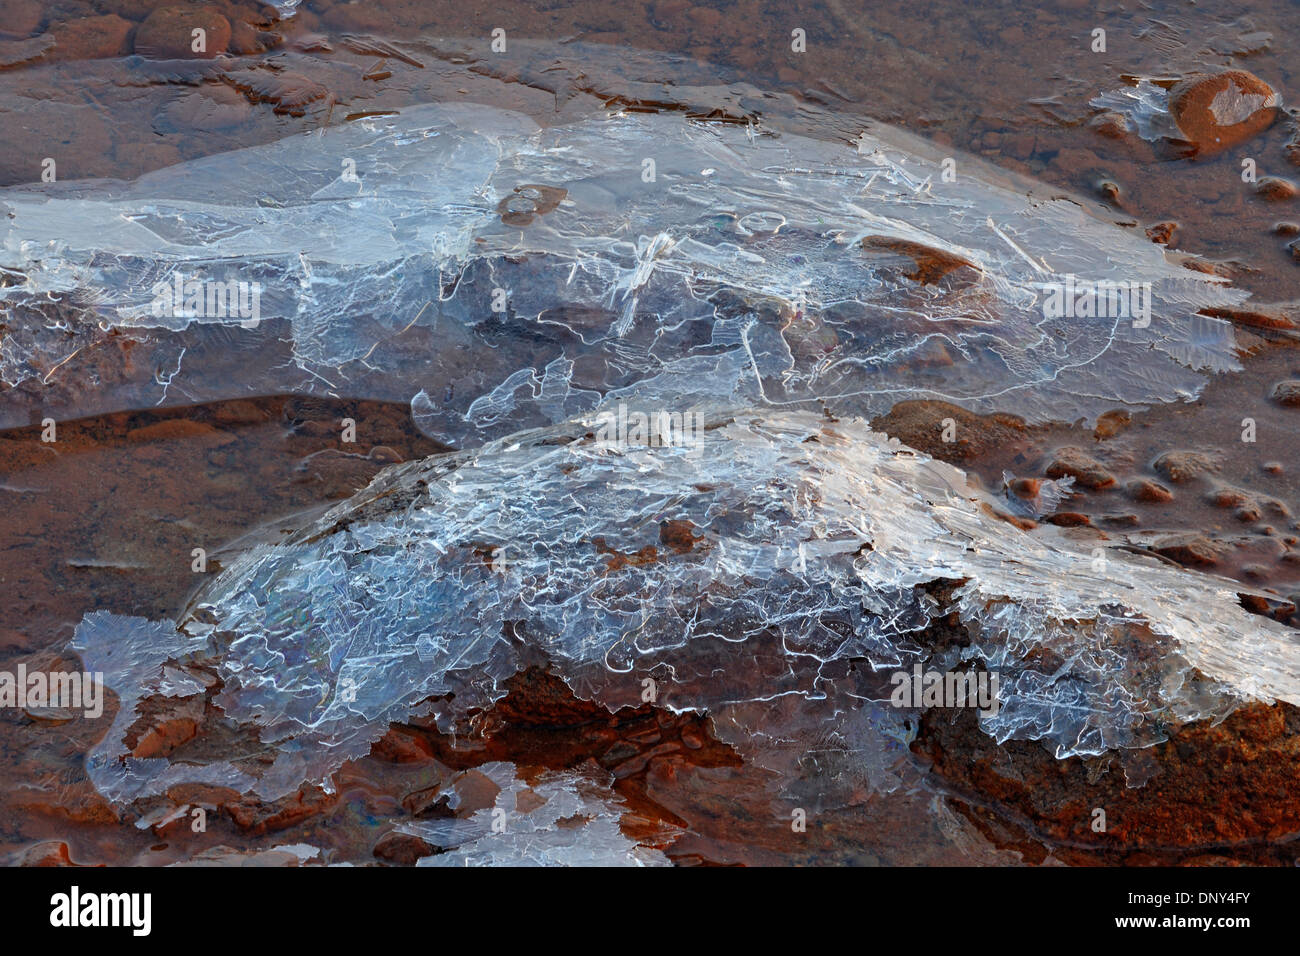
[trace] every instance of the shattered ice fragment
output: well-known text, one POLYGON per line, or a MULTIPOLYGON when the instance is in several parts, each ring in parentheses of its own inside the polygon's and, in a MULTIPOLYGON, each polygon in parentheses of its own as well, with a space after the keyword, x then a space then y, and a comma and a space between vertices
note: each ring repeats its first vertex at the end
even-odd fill
POLYGON ((1003 493, 1007 503, 1015 514, 1035 519, 1058 510, 1061 503, 1073 493, 1074 477, 1054 479, 1018 479, 1010 473, 1004 471, 1002 479, 1003 493))
POLYGON ((1140 137, 1148 142, 1163 139, 1182 139, 1181 133, 1169 110, 1169 90, 1143 77, 1134 85, 1102 93, 1090 100, 1090 105, 1096 108, 1113 111, 1127 118, 1140 137))
POLYGON ((397 831, 419 837, 443 851, 419 860, 418 866, 510 865, 515 866, 665 866, 669 861, 660 851, 632 842, 618 827, 625 806, 609 787, 614 778, 595 766, 564 773, 548 772, 530 786, 517 777, 512 764, 496 762, 483 765, 477 769, 492 776, 502 787, 492 807, 480 808, 469 817, 429 821, 408 821, 399 825, 397 831))

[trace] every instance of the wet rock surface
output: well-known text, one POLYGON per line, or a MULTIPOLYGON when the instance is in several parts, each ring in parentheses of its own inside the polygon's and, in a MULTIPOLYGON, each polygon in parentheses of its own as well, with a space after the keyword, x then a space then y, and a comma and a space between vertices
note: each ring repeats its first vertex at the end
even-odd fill
POLYGON ((1180 130, 1199 154, 1212 154, 1230 148, 1251 139, 1268 128, 1276 120, 1280 98, 1268 84, 1252 73, 1242 70, 1230 70, 1186 79, 1172 89, 1169 95, 1170 110, 1180 130))
POLYGON ((153 10, 135 31, 134 48, 136 53, 156 59, 211 58, 225 52, 231 38, 231 23, 214 8, 197 5, 163 6, 153 10))
POLYGON ((914 749, 933 762, 934 772, 970 801, 961 811, 996 842, 1021 846, 1031 859, 1045 855, 1040 840, 1047 835, 1060 859, 1077 864, 1164 864, 1195 863, 1208 854, 1260 864, 1287 862, 1290 854, 1272 844, 1298 828, 1295 731, 1300 712, 1286 705, 1245 708, 1217 726, 1200 725, 1131 758, 1057 761, 1040 749, 1014 744, 988 749, 975 741, 968 714, 953 719, 928 715, 914 749), (991 813, 979 805, 992 797, 1000 812, 991 813))
POLYGON ((1045 471, 1047 477, 1056 479, 1067 477, 1073 478, 1078 486, 1092 490, 1108 488, 1115 484, 1115 477, 1098 461, 1079 447, 1068 446, 1057 451, 1053 456, 1045 471))

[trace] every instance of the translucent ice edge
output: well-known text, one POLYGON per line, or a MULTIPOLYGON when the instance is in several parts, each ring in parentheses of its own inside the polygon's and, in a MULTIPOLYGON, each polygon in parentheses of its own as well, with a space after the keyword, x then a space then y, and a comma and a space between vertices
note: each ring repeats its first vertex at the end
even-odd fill
POLYGON ((1169 90, 1142 77, 1135 85, 1099 94, 1090 101, 1090 106, 1115 112, 1127 118, 1139 136, 1148 142, 1163 139, 1181 140, 1184 136, 1169 111, 1169 90))
POLYGON ((660 706, 709 712, 720 737, 794 788, 806 783, 821 800, 848 786, 896 788, 918 711, 892 706, 890 674, 913 667, 985 669, 1000 675, 1000 708, 978 719, 993 738, 1041 740, 1060 757, 1151 745, 1183 722, 1223 716, 1244 699, 1300 701, 1300 635, 1239 607, 1235 582, 1186 572, 1092 543, 1082 547, 1054 526, 1025 532, 992 514, 999 501, 969 489, 961 472, 888 439, 858 420, 833 421, 809 413, 754 410, 713 418, 694 446, 651 447, 600 441, 588 420, 517 435, 481 449, 390 467, 363 491, 281 545, 254 548, 212 580, 179 625, 94 612, 79 626, 72 646, 123 698, 113 726, 87 762, 95 787, 122 803, 188 781, 220 783, 270 799, 328 777, 344 760, 363 755, 391 722, 431 713, 446 731, 505 694, 503 681, 528 666, 550 666, 578 696, 611 708, 640 705, 650 685, 660 706), (233 755, 138 759, 122 739, 144 697, 194 698, 206 693, 229 720, 253 731, 274 762, 233 755), (964 640, 944 639, 951 614, 960 619, 964 640), (185 668, 205 667, 206 680, 181 681, 185 668))
POLYGON ((603 115, 544 129, 524 115, 480 105, 429 105, 163 169, 128 184, 58 184, 0 192, 0 302, 10 315, 0 346, 0 381, 58 384, 63 363, 116 329, 149 341, 154 351, 121 374, 138 389, 123 399, 108 374, 82 398, 81 415, 125 404, 197 401, 287 389, 357 397, 416 399, 417 422, 431 436, 463 448, 524 428, 559 422, 633 394, 685 395, 681 402, 716 400, 870 416, 905 398, 939 398, 977 409, 1072 420, 1114 407, 1180 400, 1197 395, 1206 373, 1237 368, 1231 327, 1197 310, 1239 302, 1245 294, 1167 260, 1162 248, 1066 199, 1042 199, 998 182, 973 158, 932 155, 909 136, 873 122, 852 147, 757 125, 688 120, 679 113, 603 115), (258 290, 257 316, 217 314, 208 306, 156 315, 160 295, 189 281, 243 283, 258 290), (1062 317, 1045 307, 1063 288, 1103 281, 1146 290, 1150 322, 1068 306, 1062 317), (216 326, 228 334, 227 365, 193 345, 198 328, 216 326), (269 372, 244 358, 285 338, 291 343, 286 367, 269 372))
MULTIPOLYGON (((1135 85, 1105 92, 1090 100, 1090 106, 1118 113, 1127 118, 1139 136, 1147 141, 1187 139, 1170 111, 1169 90, 1142 77, 1135 85)), ((1243 122, 1260 109, 1278 106, 1283 102, 1278 94, 1266 95, 1244 92, 1234 83, 1230 83, 1211 100, 1209 108, 1218 123, 1227 126, 1243 122)))
POLYGON ((427 821, 405 821, 396 829, 425 840, 440 851, 420 859, 418 866, 508 865, 513 866, 664 866, 670 863, 663 853, 631 842, 621 831, 618 823, 626 807, 610 789, 613 777, 598 767, 562 772, 546 772, 531 787, 518 778, 513 764, 492 761, 475 768, 500 788, 492 807, 484 807, 467 816, 427 821), (525 803, 518 798, 526 793, 533 799, 525 803), (495 825, 502 819, 509 819, 509 826, 495 825))

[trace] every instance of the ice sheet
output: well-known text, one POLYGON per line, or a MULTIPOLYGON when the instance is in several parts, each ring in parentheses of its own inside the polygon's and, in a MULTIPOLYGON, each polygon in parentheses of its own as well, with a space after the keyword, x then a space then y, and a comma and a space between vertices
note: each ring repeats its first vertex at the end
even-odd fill
MULTIPOLYGON (((1180 267, 1137 231, 1103 221, 1074 200, 1038 198, 993 180, 975 159, 936 155, 905 134, 874 123, 850 145, 787 132, 766 123, 704 122, 676 113, 612 112, 545 129, 521 114, 476 104, 424 106, 160 170, 130 184, 55 184, 0 193, 0 302, 11 317, 0 345, 0 381, 37 389, 57 411, 60 382, 114 329, 144 342, 132 368, 90 371, 99 381, 67 401, 79 412, 286 390, 416 401, 417 421, 430 435, 460 448, 648 393, 753 404, 871 415, 905 398, 929 397, 1041 419, 1087 417, 1109 408, 1190 398, 1209 372, 1237 368, 1230 325, 1196 313, 1245 298, 1213 277, 1180 267), (1149 325, 1130 316, 1049 315, 1048 300, 1066 284, 1107 281, 1149 290, 1149 325), (215 301, 177 315, 154 306, 177 282, 240 283, 258 291, 256 314, 216 314, 215 301)), ((26 424, 29 408, 5 411, 26 424)))
POLYGON ((978 719, 995 739, 1038 739, 1061 757, 1148 746, 1184 722, 1226 714, 1242 699, 1300 700, 1300 649, 1295 632, 1240 608, 1237 584, 1074 541, 1054 526, 1026 532, 991 512, 999 502, 969 489, 961 472, 873 432, 861 421, 757 410, 711 420, 697 449, 601 443, 586 420, 512 437, 482 449, 391 467, 368 488, 283 544, 252 550, 211 581, 179 626, 93 614, 78 628, 75 647, 132 704, 169 655, 204 661, 222 680, 211 701, 276 756, 273 764, 225 754, 150 763, 126 756, 121 715, 91 762, 94 784, 115 799, 129 802, 185 775, 222 775, 268 799, 327 776, 347 758, 364 754, 392 721, 431 712, 448 731, 504 694, 503 680, 529 665, 549 666, 581 697, 615 708, 639 705, 651 685, 659 707, 709 712, 721 737, 793 786, 809 777, 823 796, 850 783, 892 790, 915 727, 915 710, 891 703, 890 674, 915 666, 994 672, 1001 678, 1000 707, 978 719))

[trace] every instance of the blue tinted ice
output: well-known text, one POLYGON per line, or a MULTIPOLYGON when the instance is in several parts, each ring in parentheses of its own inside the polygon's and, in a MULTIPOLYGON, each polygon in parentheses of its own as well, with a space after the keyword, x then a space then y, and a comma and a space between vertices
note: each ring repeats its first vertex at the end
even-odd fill
POLYGON ((192 401, 280 389, 416 401, 417 421, 430 435, 460 446, 568 418, 643 389, 688 399, 872 415, 905 398, 929 397, 1041 419, 1088 416, 1113 406, 1187 399, 1199 392, 1205 372, 1236 368, 1231 328, 1197 311, 1244 298, 1217 278, 1185 269, 1136 230, 1106 222, 1072 199, 1044 199, 965 156, 946 157, 907 134, 873 123, 850 144, 791 133, 766 124, 700 122, 675 113, 611 113, 544 129, 522 114, 479 105, 429 105, 163 169, 130 184, 61 184, 0 192, 0 300, 16 318, 0 345, 0 381, 58 384, 61 365, 117 328, 148 342, 138 367, 78 398, 78 414, 115 406, 192 401), (1073 283, 1109 282, 1145 291, 1143 316, 1117 307, 1051 313, 1052 292, 1073 283), (184 283, 237 283, 255 312, 224 293, 191 302, 184 283), (257 354, 284 345, 283 362, 262 368, 257 354), (197 345, 204 327, 224 329, 218 347, 197 345))
POLYGON ((915 711, 891 706, 889 675, 918 663, 941 670, 967 666, 1000 674, 1000 706, 979 723, 995 739, 1038 739, 1060 756, 1147 746, 1183 722, 1225 714, 1244 698, 1300 700, 1300 656, 1295 632, 1240 608, 1234 582, 1193 574, 1073 539, 1053 526, 1026 532, 995 515, 996 501, 968 488, 962 473, 873 432, 862 422, 756 410, 712 421, 696 448, 601 443, 583 422, 520 435, 484 448, 389 468, 366 490, 279 546, 254 548, 214 579, 176 628, 101 614, 87 617, 75 639, 89 667, 108 671, 110 687, 156 681, 167 654, 210 662, 223 683, 212 699, 228 718, 253 730, 275 759, 271 764, 230 754, 184 766, 126 758, 118 722, 95 756, 91 776, 103 791, 128 801, 188 773, 207 778, 219 770, 268 799, 328 776, 345 759, 364 754, 392 721, 429 712, 449 731, 504 694, 503 680, 529 665, 550 666, 579 696, 615 709, 640 704, 649 685, 659 706, 709 712, 720 735, 749 759, 782 772, 789 787, 812 774, 820 792, 851 783, 889 790, 898 784, 897 762, 914 732, 915 711), (942 639, 948 614, 956 613, 968 636, 955 642, 942 639))
MULTIPOLYGON (((0 344, 0 420, 27 423, 33 404, 58 415, 285 390, 407 400, 421 429, 463 451, 386 469, 369 488, 280 544, 255 547, 233 561, 175 622, 88 614, 72 645, 118 691, 123 707, 88 762, 94 785, 122 805, 189 781, 218 783, 270 800, 329 778, 348 759, 365 755, 391 722, 421 715, 460 733, 520 669, 547 666, 583 700, 708 712, 716 733, 808 807, 904 785, 919 712, 891 704, 891 674, 914 667, 998 673, 1000 706, 979 721, 993 738, 1038 740, 1061 757, 1145 747, 1183 722, 1221 716, 1245 698, 1300 700, 1294 632, 1241 609, 1235 583, 1160 566, 1049 526, 1026 533, 997 513, 1039 514, 1070 490, 1049 482, 1034 503, 972 491, 962 473, 872 432, 864 419, 906 398, 941 398, 969 408, 1061 419, 1195 396, 1209 373, 1236 367, 1231 326, 1198 313, 1245 296, 1085 207, 874 122, 853 127, 804 106, 792 127, 740 110, 745 122, 703 122, 676 112, 591 112, 543 127, 526 114, 478 105, 425 105, 159 171, 132 183, 72 183, 0 193, 0 302, 9 321, 0 344), (219 714, 226 731, 164 756, 134 755, 133 727, 144 705, 219 714), (1061 292, 1103 282, 1143 291, 1142 314, 1049 306, 1061 292), (257 292, 255 315, 198 302, 158 310, 157 299, 191 280, 257 292), (84 383, 67 370, 121 333, 138 344, 136 361, 84 383), (666 445, 622 431, 625 411, 696 421, 666 445)), ((578 774, 539 783, 537 817, 505 835, 472 816, 422 836, 451 852, 497 859, 572 862, 593 846, 608 860, 660 862, 617 833, 618 804, 595 776, 578 774), (592 829, 575 843, 565 813, 592 829)), ((682 95, 725 102, 732 92, 693 88, 682 95)))

